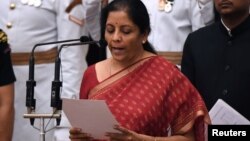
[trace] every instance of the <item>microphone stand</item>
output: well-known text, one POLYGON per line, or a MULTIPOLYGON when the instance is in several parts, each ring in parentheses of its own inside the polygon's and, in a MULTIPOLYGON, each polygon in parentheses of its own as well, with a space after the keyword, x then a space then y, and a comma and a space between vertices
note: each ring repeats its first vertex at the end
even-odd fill
MULTIPOLYGON (((26 82, 26 88, 27 86, 26 93, 26 102, 27 112, 28 114, 36 112, 35 111, 36 100, 34 98, 34 88, 36 85, 36 81, 34 79, 34 73, 35 69, 34 67, 35 61, 34 52, 37 47, 45 45, 55 44, 69 42, 79 41, 83 42, 89 39, 87 38, 89 37, 83 36, 82 37, 78 39, 74 39, 58 41, 54 42, 40 43, 35 45, 32 49, 29 61, 29 78, 26 82)), ((32 117, 30 120, 31 125, 35 124, 34 123, 34 119, 32 117)))
MULTIPOLYGON (((53 113, 51 114, 37 114, 33 112, 32 113, 24 114, 24 118, 30 118, 32 126, 34 124, 34 120, 35 118, 39 118, 40 120, 40 129, 38 129, 40 132, 40 141, 45 141, 45 133, 48 131, 45 131, 44 124, 45 119, 50 119, 55 118, 57 123, 56 126, 59 126, 60 124, 61 117, 61 113, 59 112, 62 108, 62 101, 60 98, 60 88, 62 85, 62 83, 59 78, 60 78, 60 65, 61 61, 59 56, 58 55, 55 61, 55 77, 53 82, 52 83, 51 103, 51 107, 55 107, 53 109, 53 113)), ((33 81, 28 81, 31 82, 33 81)))
MULTIPOLYGON (((86 44, 90 44, 97 43, 97 41, 85 41, 87 42, 83 42, 68 44, 62 44, 58 51, 57 57, 55 61, 55 71, 54 75, 55 73, 54 80, 52 81, 51 98, 51 107, 53 107, 53 111, 55 112, 61 110, 62 108, 62 101, 60 97, 60 91, 62 86, 62 82, 60 80, 60 66, 61 64, 60 53, 63 47, 68 46, 82 45, 86 44)), ((60 123, 60 119, 57 119, 57 125, 61 124, 60 123)))
POLYGON ((40 132, 40 141, 45 141, 45 133, 50 130, 45 131, 44 124, 45 119, 49 119, 54 118, 58 120, 59 119, 61 119, 61 115, 60 113, 44 114, 31 113, 29 114, 24 114, 24 118, 28 118, 32 119, 39 118, 40 120, 40 129, 34 127, 34 128, 39 130, 40 132))
MULTIPOLYGON (((27 113, 30 114, 35 112, 36 99, 35 101, 34 97, 34 88, 36 85, 36 81, 34 79, 34 65, 35 59, 34 61, 34 56, 31 55, 29 62, 29 80, 27 81, 26 82, 27 89, 26 94, 26 101, 27 113)), ((34 123, 34 118, 30 118, 30 123, 33 127, 34 123)))
MULTIPOLYGON (((35 68, 34 67, 35 63, 34 50, 39 46, 47 45, 52 44, 57 44, 67 42, 81 41, 82 42, 83 42, 89 39, 87 38, 89 37, 83 36, 79 39, 63 40, 61 41, 51 42, 36 44, 33 48, 30 56, 29 65, 29 78, 26 82, 26 100, 27 114, 22 115, 24 118, 28 118, 30 119, 30 123, 34 128, 39 130, 40 132, 40 141, 45 141, 45 134, 47 131, 45 131, 44 124, 44 120, 46 119, 50 119, 55 118, 57 122, 57 127, 60 123, 61 117, 61 113, 57 111, 61 110, 62 101, 60 98, 60 88, 62 84, 59 79, 60 63, 60 59, 61 58, 57 57, 55 65, 55 73, 58 75, 55 75, 55 79, 52 84, 52 94, 51 98, 55 100, 55 105, 52 106, 57 108, 53 108, 53 113, 49 114, 45 113, 43 114, 39 114, 35 113, 36 101, 34 98, 34 87, 36 86, 36 82, 34 79, 34 72, 35 68), (39 118, 40 120, 40 129, 34 126, 34 122, 35 118, 39 118)), ((49 131, 50 130, 52 129, 47 130, 49 131)))
MULTIPOLYGON (((80 38, 80 40, 81 42, 69 44, 62 44, 58 51, 57 57, 55 61, 55 67, 54 80, 52 81, 51 98, 51 107, 53 107, 53 113, 60 112, 61 109, 62 111, 62 101, 60 95, 60 91, 62 86, 62 82, 60 80, 60 66, 61 64, 60 53, 63 47, 68 46, 82 45, 87 44, 97 43, 97 41, 89 41, 89 38, 84 36, 80 38)), ((57 124, 57 126, 60 125, 60 118, 56 118, 57 124)))
MULTIPOLYGON (((62 82, 60 80, 60 66, 61 64, 60 53, 63 47, 68 46, 73 46, 78 45, 91 44, 100 42, 98 41, 89 41, 89 38, 87 37, 81 37, 81 42, 69 44, 62 44, 58 51, 57 57, 55 61, 55 67, 54 80, 52 81, 51 98, 51 107, 53 107, 53 112, 59 112, 59 114, 61 109, 62 111, 62 102, 60 94, 60 91, 62 86, 62 82)), ((60 118, 56 118, 57 124, 57 126, 60 125, 60 118)))
MULTIPOLYGON (((51 98, 51 107, 53 107, 53 112, 59 112, 62 108, 62 101, 60 97, 60 91, 62 86, 62 82, 60 80, 60 70, 61 60, 59 56, 60 51, 59 50, 57 57, 55 61, 55 66, 54 81, 52 81, 51 98)), ((60 125, 60 119, 56 119, 57 125, 57 126, 60 125)))
POLYGON ((92 41, 80 42, 74 43, 64 44, 63 43, 59 49, 59 54, 60 52, 63 47, 70 46, 84 45, 87 44, 92 44, 96 43, 103 44, 104 41, 102 40, 98 41, 92 41))
MULTIPOLYGON (((55 61, 55 73, 54 80, 52 81, 51 98, 51 107, 53 107, 53 112, 60 112, 58 111, 62 110, 62 101, 60 95, 60 91, 62 86, 62 82, 60 80, 60 66, 61 64, 60 53, 63 47, 68 46, 74 46, 78 45, 91 44, 98 43, 101 41, 89 41, 89 39, 85 38, 83 39, 86 41, 81 40, 82 42, 67 44, 62 44, 58 51, 57 57, 55 61)), ((55 115, 56 120, 57 122, 57 126, 61 124, 60 123, 61 118, 56 118, 59 116, 55 115)), ((53 115, 52 116, 53 118, 53 115)))

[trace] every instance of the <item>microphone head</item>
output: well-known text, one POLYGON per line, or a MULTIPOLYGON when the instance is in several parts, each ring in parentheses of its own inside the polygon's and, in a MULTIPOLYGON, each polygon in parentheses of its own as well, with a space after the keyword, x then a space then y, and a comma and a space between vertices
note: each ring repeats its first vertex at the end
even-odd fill
POLYGON ((105 39, 100 39, 99 41, 100 47, 106 47, 107 45, 107 43, 105 39))
POLYGON ((89 37, 85 36, 81 36, 80 38, 80 42, 86 42, 90 41, 89 37))

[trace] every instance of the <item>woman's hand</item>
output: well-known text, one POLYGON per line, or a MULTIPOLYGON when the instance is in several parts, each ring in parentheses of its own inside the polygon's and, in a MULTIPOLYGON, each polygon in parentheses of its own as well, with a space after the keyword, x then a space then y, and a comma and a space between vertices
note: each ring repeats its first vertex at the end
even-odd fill
POLYGON ((141 134, 135 133, 137 132, 132 131, 120 126, 117 125, 113 128, 119 131, 121 132, 119 133, 106 133, 106 137, 107 135, 110 139, 110 141, 193 141, 195 140, 194 135, 194 133, 193 128, 186 132, 180 131, 179 130, 179 134, 174 135, 167 137, 157 137, 141 134))
POLYGON ((117 125, 113 128, 119 131, 121 132, 119 133, 109 133, 111 132, 106 133, 106 137, 107 135, 110 139, 110 141, 142 141, 146 140, 145 138, 149 137, 144 135, 143 135, 127 129, 118 125, 117 125))
POLYGON ((83 133, 80 128, 76 128, 74 127, 72 128, 71 128, 69 132, 70 134, 69 139, 70 137, 71 141, 90 141, 94 138, 90 137, 92 136, 86 133, 83 133))

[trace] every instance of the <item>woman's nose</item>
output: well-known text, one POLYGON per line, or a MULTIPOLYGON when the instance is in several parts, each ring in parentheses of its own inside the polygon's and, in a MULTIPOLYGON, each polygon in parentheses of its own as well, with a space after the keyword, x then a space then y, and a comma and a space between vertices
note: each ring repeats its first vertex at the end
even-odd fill
POLYGON ((120 33, 116 32, 115 32, 112 37, 113 41, 121 41, 121 37, 120 33))

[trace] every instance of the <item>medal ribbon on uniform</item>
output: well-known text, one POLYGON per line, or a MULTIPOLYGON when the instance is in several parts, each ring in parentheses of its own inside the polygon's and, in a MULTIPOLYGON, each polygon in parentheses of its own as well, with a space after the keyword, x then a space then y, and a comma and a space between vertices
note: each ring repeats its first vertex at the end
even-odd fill
POLYGON ((172 11, 174 3, 174 0, 159 0, 158 7, 158 8, 160 11, 164 11, 168 13, 172 11))

